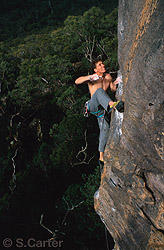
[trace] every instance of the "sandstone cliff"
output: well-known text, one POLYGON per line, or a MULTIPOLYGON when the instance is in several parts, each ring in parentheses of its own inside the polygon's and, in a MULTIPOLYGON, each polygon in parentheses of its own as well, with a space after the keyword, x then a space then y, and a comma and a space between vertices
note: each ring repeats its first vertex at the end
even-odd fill
POLYGON ((123 81, 123 87, 120 83, 117 93, 118 99, 124 98, 125 104, 125 110, 124 115, 115 112, 111 126, 111 130, 105 154, 105 166, 101 178, 101 182, 99 190, 95 193, 95 209, 111 234, 115 242, 115 250, 164 250, 164 73, 164 20, 163 16, 164 10, 164 0, 120 0, 119 5, 118 37, 119 41, 118 54, 118 58, 123 81))

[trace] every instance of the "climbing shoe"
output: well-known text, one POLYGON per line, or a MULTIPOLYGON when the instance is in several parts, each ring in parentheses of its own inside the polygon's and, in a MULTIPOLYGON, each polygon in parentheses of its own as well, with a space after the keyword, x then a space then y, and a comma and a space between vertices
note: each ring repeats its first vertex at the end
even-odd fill
POLYGON ((110 109, 111 108, 117 109, 118 112, 123 113, 124 111, 124 102, 122 101, 116 101, 118 102, 114 102, 114 104, 110 105, 110 109))
POLYGON ((100 170, 101 174, 102 173, 104 165, 104 161, 102 161, 99 159, 98 163, 100 170))
POLYGON ((119 101, 115 107, 116 108, 118 112, 123 113, 124 111, 124 102, 123 101, 119 101))

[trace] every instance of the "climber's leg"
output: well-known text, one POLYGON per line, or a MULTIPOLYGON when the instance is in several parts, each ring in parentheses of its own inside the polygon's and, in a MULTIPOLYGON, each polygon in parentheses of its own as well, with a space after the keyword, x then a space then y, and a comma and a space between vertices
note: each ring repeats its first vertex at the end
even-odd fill
POLYGON ((89 102, 89 108, 91 112, 97 112, 99 109, 100 104, 104 110, 108 111, 108 106, 114 104, 114 103, 105 91, 101 88, 97 89, 96 91, 91 98, 89 102))
POLYGON ((113 108, 118 110, 120 112, 124 112, 124 103, 123 101, 113 102, 106 92, 102 88, 98 88, 100 89, 97 89, 93 96, 91 98, 89 102, 89 108, 91 112, 97 112, 99 109, 100 104, 103 108, 105 110, 109 113, 110 113, 113 108))
POLYGON ((99 160, 101 161, 105 160, 103 158, 106 144, 108 139, 109 129, 110 129, 110 125, 104 118, 104 116, 100 118, 97 118, 100 131, 99 138, 99 147, 98 149, 100 153, 100 157, 99 160))

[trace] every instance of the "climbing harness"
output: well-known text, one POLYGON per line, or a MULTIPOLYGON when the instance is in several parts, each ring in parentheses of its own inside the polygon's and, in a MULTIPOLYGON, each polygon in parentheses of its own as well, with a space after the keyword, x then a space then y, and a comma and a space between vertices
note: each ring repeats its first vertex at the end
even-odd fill
POLYGON ((89 102, 88 100, 85 104, 84 108, 84 112, 83 113, 85 117, 89 117, 91 113, 92 114, 95 115, 101 112, 102 110, 102 113, 101 114, 96 116, 97 118, 101 118, 103 115, 104 117, 105 111, 104 109, 99 109, 99 110, 95 112, 91 112, 89 106, 89 102))
POLYGON ((83 114, 85 117, 89 117, 91 113, 92 114, 97 116, 97 118, 102 118, 100 117, 105 116, 107 119, 107 113, 109 114, 112 110, 113 108, 118 110, 121 113, 125 112, 124 111, 124 102, 122 101, 118 101, 113 103, 112 105, 108 106, 108 108, 106 112, 103 108, 100 108, 98 111, 94 112, 90 111, 89 102, 90 101, 87 101, 84 106, 84 109, 83 114), (95 114, 100 114, 98 115, 95 114))

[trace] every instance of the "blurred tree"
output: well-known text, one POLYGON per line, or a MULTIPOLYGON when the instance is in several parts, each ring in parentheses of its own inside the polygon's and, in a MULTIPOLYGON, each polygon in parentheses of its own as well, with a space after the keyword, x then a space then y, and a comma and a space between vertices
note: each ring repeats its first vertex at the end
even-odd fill
MULTIPOLYGON (((73 212, 69 211, 66 228, 62 228, 66 234, 65 240, 71 249, 95 249, 96 242, 102 238, 102 227, 100 221, 93 208, 93 196, 99 185, 99 170, 95 168, 97 160, 98 128, 95 117, 84 118, 81 111, 85 102, 89 99, 87 85, 77 86, 73 82, 79 75, 88 74, 91 60, 98 56, 104 60, 109 71, 117 71, 117 9, 107 15, 106 11, 94 6, 81 15, 80 10, 76 11, 76 16, 69 16, 65 19, 64 24, 57 27, 53 26, 61 11, 65 14, 69 12, 66 7, 71 1, 56 1, 56 6, 53 1, 43 0, 15 1, 11 0, 11 3, 2 4, 4 15, 0 18, 0 22, 14 19, 11 24, 0 28, 15 34, 22 34, 15 39, 0 42, 0 92, 1 96, 0 107, 0 120, 1 124, 0 131, 0 145, 1 149, 0 156, 1 169, 0 174, 1 211, 5 217, 10 215, 10 224, 2 224, 9 225, 5 232, 9 233, 9 227, 13 238, 20 236, 20 232, 27 236, 42 235, 39 223, 40 216, 44 211, 48 219, 48 224, 54 228, 58 227, 57 217, 62 221, 68 209, 68 203, 71 207, 79 204, 73 212), (48 24, 53 27, 40 30, 41 26, 48 24), (16 223, 19 217, 21 225, 26 225, 22 228, 16 223), (30 231, 25 227, 30 224, 30 231), (7 9, 11 15, 7 16, 7 9), (65 201, 61 198, 65 196, 65 201), (15 25, 15 33, 13 31, 15 25), (26 31, 30 31, 27 35, 26 31)), ((86 9, 90 2, 78 0, 70 4, 71 8, 82 6, 82 9, 86 9)), ((9 38, 10 34, 5 34, 2 39, 9 38)), ((43 238, 46 232, 43 231, 43 238)))

